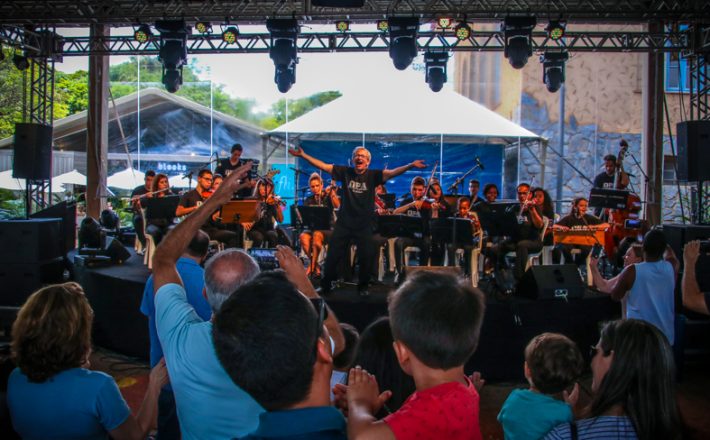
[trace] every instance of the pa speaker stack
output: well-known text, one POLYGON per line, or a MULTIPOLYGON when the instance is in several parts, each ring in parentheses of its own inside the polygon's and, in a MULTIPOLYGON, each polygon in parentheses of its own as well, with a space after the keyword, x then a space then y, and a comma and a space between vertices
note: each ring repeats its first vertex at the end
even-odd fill
POLYGON ((567 264, 563 265, 546 265, 538 266, 534 265, 526 272, 518 285, 516 295, 532 299, 561 299, 565 300, 573 298, 581 298, 584 296, 585 286, 576 265, 572 264, 567 264))

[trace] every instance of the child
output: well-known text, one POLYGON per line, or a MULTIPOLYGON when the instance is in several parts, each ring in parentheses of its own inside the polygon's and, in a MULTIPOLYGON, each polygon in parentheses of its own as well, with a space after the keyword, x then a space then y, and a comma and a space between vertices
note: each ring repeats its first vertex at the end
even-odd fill
POLYGON ((569 396, 565 390, 573 384, 583 371, 583 360, 580 352, 575 343, 562 334, 544 333, 533 338, 526 347, 525 352, 524 374, 530 385, 528 390, 519 389, 512 392, 503 405, 498 417, 503 427, 506 440, 531 439, 540 439, 558 424, 571 422, 573 418, 571 407, 576 402, 578 394, 577 384, 569 396), (555 398, 561 393, 569 404, 555 398))
POLYGON ((414 378, 416 389, 399 410, 379 421, 374 417, 391 393, 379 393, 376 379, 366 371, 358 367, 351 369, 347 392, 349 414, 348 423, 348 439, 370 438, 377 439, 481 439, 479 423, 479 397, 473 382, 464 375, 464 364, 476 350, 485 307, 483 294, 456 276, 431 272, 418 272, 389 297, 389 312, 396 356, 403 371, 414 378))

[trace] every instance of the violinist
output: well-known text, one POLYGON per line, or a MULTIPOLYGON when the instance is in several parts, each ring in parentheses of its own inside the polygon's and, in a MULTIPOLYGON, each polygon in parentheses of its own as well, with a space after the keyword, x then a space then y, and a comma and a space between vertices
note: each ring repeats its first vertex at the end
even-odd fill
POLYGON ((141 198, 151 191, 152 183, 156 173, 152 170, 146 170, 144 177, 144 184, 137 187, 132 191, 131 198, 131 203, 133 211, 133 217, 132 221, 134 229, 143 249, 146 247, 146 243, 144 221, 141 209, 142 209, 140 201, 141 198))
MULTIPOLYGON (((532 190, 533 202, 537 207, 542 216, 549 220, 550 224, 554 221, 555 215, 551 197, 547 191, 541 187, 537 187, 532 190)), ((543 238, 543 245, 547 246, 551 246, 553 242, 552 228, 548 228, 545 235, 543 238)))
POLYGON ((482 201, 482 200, 479 196, 480 185, 480 181, 476 179, 471 179, 469 182, 469 194, 470 206, 473 207, 482 201))
MULTIPOLYGON (((324 244, 326 244, 333 230, 319 230, 313 231, 305 230, 299 237, 301 248, 310 258, 310 265, 307 271, 307 275, 320 276, 321 272, 318 262, 319 257, 324 244)), ((304 206, 325 206, 332 212, 340 207, 340 200, 337 194, 337 188, 332 181, 330 186, 324 190, 322 178, 319 174, 314 172, 309 179, 309 185, 312 195, 306 198, 304 202, 304 206)))
POLYGON ((474 242, 463 245, 452 243, 447 245, 449 254, 448 263, 449 266, 456 266, 456 260, 455 255, 457 249, 463 249, 465 263, 463 267, 464 272, 468 274, 470 267, 471 250, 476 246, 477 241, 480 237, 476 237, 480 232, 480 223, 476 212, 471 211, 471 203, 469 198, 465 197, 460 197, 457 201, 456 212, 454 215, 455 218, 463 218, 471 221, 472 234, 474 235, 474 242))
MULTIPOLYGON (((234 143, 230 150, 230 157, 223 159, 219 161, 214 173, 221 174, 219 175, 226 177, 234 170, 244 165, 248 161, 241 158, 244 149, 240 143, 234 143)), ((251 180, 248 177, 244 180, 249 184, 237 192, 235 196, 239 198, 247 198, 251 196, 255 182, 251 180)))
POLYGON ((413 246, 420 249, 419 261, 422 266, 427 264, 429 260, 431 241, 428 232, 428 226, 432 211, 432 203, 425 200, 424 195, 426 191, 426 183, 423 177, 417 176, 412 179, 410 187, 410 196, 401 202, 400 206, 394 210, 394 214, 401 214, 421 218, 424 226, 424 235, 420 238, 398 237, 395 241, 395 265, 396 269, 395 282, 398 282, 403 279, 403 253, 405 248, 413 246))
MULTIPOLYGON (((432 218, 447 218, 453 216, 453 209, 444 197, 442 188, 437 179, 430 181, 429 189, 427 193, 427 199, 431 204, 431 214, 432 218)), ((431 264, 438 266, 443 264, 445 251, 446 251, 445 244, 442 242, 431 242, 431 264)))
MULTIPOLYGON (((146 225, 146 233, 152 236, 156 245, 160 242, 163 237, 173 225, 174 216, 170 218, 152 218, 147 220, 146 225)), ((168 195, 172 195, 170 189, 167 175, 161 173, 154 176, 150 193, 146 194, 146 197, 155 198, 164 197, 168 195)))
POLYGON ((381 196, 387 194, 387 190, 384 184, 380 184, 375 187, 375 212, 379 215, 385 215, 389 213, 386 202, 381 196))
MULTIPOLYGON (((609 227, 609 223, 604 223, 601 219, 593 215, 587 213, 588 207, 588 200, 583 197, 573 199, 572 208, 569 214, 563 217, 553 226, 553 230, 558 231, 568 231, 571 229, 588 229, 592 230, 605 229, 609 227)), ((580 249, 581 253, 577 255, 578 259, 574 262, 578 265, 582 265, 586 260, 587 256, 591 250, 590 246, 569 245, 565 244, 557 244, 553 250, 553 261, 555 264, 559 263, 561 254, 565 256, 565 263, 573 261, 571 249, 580 249)))
POLYGON ((258 214, 256 222, 243 224, 244 228, 248 231, 247 235, 253 242, 253 247, 260 247, 266 242, 268 248, 275 248, 278 244, 291 246, 291 242, 283 231, 277 225, 277 223, 282 223, 284 218, 282 208, 284 204, 278 196, 274 194, 274 185, 272 181, 267 179, 262 179, 256 182, 254 196, 259 202, 257 209, 258 214))

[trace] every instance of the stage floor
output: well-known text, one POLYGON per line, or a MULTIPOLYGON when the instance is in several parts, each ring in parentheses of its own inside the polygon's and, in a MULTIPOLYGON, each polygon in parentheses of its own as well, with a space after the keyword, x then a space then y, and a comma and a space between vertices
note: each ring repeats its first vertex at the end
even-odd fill
MULTIPOLYGON (((586 353, 586 348, 597 343, 600 323, 620 317, 620 306, 607 296, 588 291, 582 299, 535 301, 514 296, 503 298, 487 295, 486 311, 478 349, 466 366, 467 372, 481 371, 488 381, 519 380, 523 378, 523 350, 530 339, 541 332, 557 332, 565 334, 578 344, 582 353, 586 353)), ((151 272, 143 265, 142 257, 129 249, 131 256, 124 264, 98 268, 90 268, 74 265, 73 270, 74 279, 83 286, 95 313, 94 330, 94 343, 126 355, 147 359, 149 351, 147 319, 139 310, 145 284, 151 272)), ((362 330, 372 321, 387 314, 387 295, 395 287, 389 283, 372 286, 369 297, 364 298, 357 294, 355 286, 346 285, 337 288, 325 299, 341 322, 347 322, 362 330)), ((69 258, 73 263, 75 253, 71 252, 69 258)))

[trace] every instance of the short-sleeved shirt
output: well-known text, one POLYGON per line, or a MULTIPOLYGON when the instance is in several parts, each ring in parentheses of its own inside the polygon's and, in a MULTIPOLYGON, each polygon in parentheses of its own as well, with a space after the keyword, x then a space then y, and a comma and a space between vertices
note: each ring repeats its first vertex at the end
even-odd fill
POLYGON ((519 216, 520 209, 520 205, 512 205, 506 210, 506 214, 514 216, 517 224, 516 233, 514 237, 515 241, 526 240, 539 240, 540 236, 541 230, 536 227, 532 221, 532 217, 531 210, 534 209, 540 214, 539 206, 533 205, 529 205, 528 209, 519 216))
POLYGON ((105 373, 78 368, 63 371, 42 383, 31 382, 17 367, 11 374, 8 381, 7 401, 15 431, 24 439, 106 439, 108 432, 117 428, 126 421, 130 414, 130 409, 121 395, 116 382, 105 373))
MULTIPOLYGON (((201 319, 205 321, 209 321, 211 317, 211 309, 207 301, 203 296, 204 278, 204 271, 197 262, 189 258, 180 257, 175 265, 185 288, 188 303, 193 307, 201 319)), ((155 366, 163 356, 163 351, 157 333, 155 322, 154 283, 152 274, 148 280, 144 289, 143 297, 140 310, 149 319, 150 353, 150 364, 151 368, 155 366)))
POLYGON ((149 189, 144 186, 146 185, 141 185, 134 188, 134 189, 131 194, 131 198, 142 196, 148 193, 149 189))
POLYGON ((417 391, 408 398, 399 410, 383 419, 398 440, 419 439, 477 440, 481 438, 479 419, 479 396, 472 382, 467 379, 467 386, 457 382, 446 383, 425 390, 417 391))
MULTIPOLYGON (((630 418, 623 416, 598 416, 600 417, 579 420, 575 422, 577 429, 577 438, 580 440, 604 440, 609 439, 634 440, 638 438, 630 418)), ((565 440, 572 439, 570 423, 564 423, 556 427, 545 436, 543 440, 565 440)))
POLYGON ((598 188, 610 189, 614 189, 615 174, 609 175, 604 171, 596 176, 593 182, 593 187, 598 188))
MULTIPOLYGON (((418 217, 422 218, 424 235, 427 235, 429 230, 429 221, 431 218, 431 208, 427 208, 423 207, 417 210, 416 207, 410 207, 402 214, 411 217, 418 217)), ((405 206, 412 203, 414 201, 411 194, 401 201, 400 206, 405 206)))
POLYGON ((333 407, 313 407, 299 409, 268 412, 262 413, 260 417, 259 426, 256 431, 242 438, 252 440, 280 439, 303 440, 347 440, 346 422, 342 414, 333 407))
POLYGON ((503 425, 505 440, 537 440, 541 438, 552 429, 559 424, 573 421, 573 415, 570 406, 564 402, 547 395, 529 390, 519 389, 512 391, 504 403, 498 416, 498 421, 503 425))
POLYGON ((383 183, 383 174, 382 170, 367 169, 363 174, 356 174, 354 167, 349 167, 337 165, 333 165, 332 170, 332 178, 339 182, 342 182, 343 190, 342 203, 339 210, 337 223, 349 228, 358 229, 367 227, 371 227, 374 219, 375 187, 383 183))
POLYGON ((181 196, 179 203, 180 206, 187 208, 199 206, 203 203, 205 199, 202 195, 198 193, 196 189, 192 189, 181 196))
MULTIPOLYGON (((236 165, 232 165, 229 158, 225 158, 220 160, 215 170, 215 174, 219 174, 226 178, 233 170, 238 168, 244 165, 248 161, 244 159, 239 159, 236 165)), ((250 197, 252 192, 252 188, 247 187, 241 189, 235 193, 236 196, 242 198, 250 197)))
POLYGON ((568 214, 560 219, 556 224, 562 226, 570 228, 580 227, 584 227, 588 225, 597 225, 602 224, 602 220, 595 216, 590 214, 586 214, 582 217, 579 217, 573 214, 568 214))
POLYGON ((188 302, 184 288, 177 284, 168 284, 163 286, 156 292, 155 299, 157 332, 163 349, 172 387, 174 392, 178 416, 183 439, 230 439, 248 434, 257 428, 259 416, 264 410, 253 398, 233 382, 218 360, 212 341, 212 323, 203 321, 188 302))

